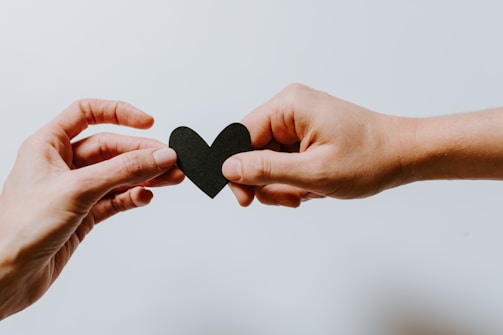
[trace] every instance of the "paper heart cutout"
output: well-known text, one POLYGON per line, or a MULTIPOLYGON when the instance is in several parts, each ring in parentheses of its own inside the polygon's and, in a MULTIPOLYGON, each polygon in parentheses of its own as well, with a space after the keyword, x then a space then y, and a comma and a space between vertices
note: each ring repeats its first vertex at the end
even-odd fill
POLYGON ((229 181, 223 175, 221 169, 225 160, 234 154, 251 150, 251 142, 250 135, 246 127, 239 123, 232 123, 222 130, 210 147, 195 131, 187 127, 183 126, 177 128, 171 133, 169 141, 169 146, 174 149, 177 154, 177 165, 193 183, 211 198, 214 198, 229 181))

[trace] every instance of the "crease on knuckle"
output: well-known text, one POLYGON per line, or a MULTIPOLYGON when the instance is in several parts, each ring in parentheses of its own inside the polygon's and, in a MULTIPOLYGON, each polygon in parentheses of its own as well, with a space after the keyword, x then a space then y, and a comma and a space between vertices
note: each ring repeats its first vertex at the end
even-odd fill
POLYGON ((94 107, 92 106, 96 104, 96 100, 92 99, 81 99, 79 100, 78 100, 74 103, 77 107, 78 111, 82 114, 82 118, 88 122, 86 123, 93 125, 97 124, 100 120, 97 119, 95 113, 93 113, 94 107))
POLYGON ((123 155, 122 158, 122 165, 124 170, 125 168, 125 173, 130 176, 135 177, 137 177, 141 175, 145 167, 144 166, 139 159, 136 159, 136 156, 132 155, 123 155))
POLYGON ((109 199, 110 203, 110 208, 112 209, 113 213, 118 213, 124 211, 125 211, 123 204, 119 201, 118 201, 117 197, 113 197, 109 199))
POLYGON ((265 155, 260 155, 253 170, 248 174, 244 170, 243 172, 243 176, 248 176, 248 178, 246 178, 252 181, 258 181, 264 183, 271 177, 272 168, 271 164, 269 160, 265 158, 265 155))
POLYGON ((123 212, 133 208, 136 207, 132 194, 129 190, 128 192, 115 196, 110 199, 110 205, 112 209, 115 213, 123 212))
POLYGON ((112 108, 113 122, 114 124, 121 125, 121 118, 119 117, 119 113, 120 113, 124 104, 123 102, 119 101, 113 101, 112 104, 113 104, 112 108))
POLYGON ((308 88, 306 85, 299 83, 295 82, 289 84, 283 89, 282 93, 283 93, 287 95, 291 95, 294 97, 300 94, 301 93, 305 92, 308 88))

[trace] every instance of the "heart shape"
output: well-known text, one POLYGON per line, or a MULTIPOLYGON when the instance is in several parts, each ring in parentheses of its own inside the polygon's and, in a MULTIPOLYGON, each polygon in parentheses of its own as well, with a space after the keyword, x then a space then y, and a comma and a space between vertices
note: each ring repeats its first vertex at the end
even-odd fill
POLYGON ((234 154, 251 150, 251 141, 249 132, 245 126, 239 123, 232 123, 222 130, 210 147, 195 131, 187 127, 183 126, 177 128, 171 133, 169 141, 169 146, 174 149, 177 154, 177 165, 193 183, 211 198, 215 197, 229 181, 223 176, 221 169, 225 160, 234 154))

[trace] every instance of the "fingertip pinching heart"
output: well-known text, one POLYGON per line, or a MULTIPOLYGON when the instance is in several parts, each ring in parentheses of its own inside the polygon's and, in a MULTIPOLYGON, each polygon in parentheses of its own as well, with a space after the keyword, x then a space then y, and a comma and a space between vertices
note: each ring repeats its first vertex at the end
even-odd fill
POLYGON ((229 181, 223 175, 221 170, 222 166, 226 159, 235 154, 251 150, 251 138, 248 130, 243 124, 237 123, 232 123, 222 130, 210 146, 193 130, 187 127, 183 126, 177 128, 171 133, 169 141, 169 146, 174 149, 177 154, 177 165, 193 183, 211 198, 214 198, 229 181))

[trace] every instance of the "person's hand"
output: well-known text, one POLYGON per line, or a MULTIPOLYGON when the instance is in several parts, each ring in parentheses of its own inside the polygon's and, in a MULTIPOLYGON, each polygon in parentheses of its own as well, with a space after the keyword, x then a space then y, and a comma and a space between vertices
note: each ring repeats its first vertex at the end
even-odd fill
POLYGON ((97 223, 119 212, 148 204, 154 195, 146 187, 176 184, 184 179, 183 173, 175 167, 176 153, 160 141, 102 132, 74 142, 71 140, 91 124, 110 123, 142 129, 152 126, 153 118, 130 105, 120 102, 93 100, 83 100, 73 104, 65 111, 26 140, 20 148, 17 160, 0 196, 0 319, 23 309, 41 297, 58 276, 76 248, 97 223))
POLYGON ((403 128, 415 126, 412 119, 399 118, 376 113, 324 93, 299 84, 289 86, 269 101, 247 115, 242 121, 250 132, 253 147, 258 150, 238 154, 228 159, 221 168, 224 176, 231 181, 230 186, 240 204, 247 207, 255 197, 263 203, 293 207, 299 206, 302 200, 325 197, 354 198, 369 196, 404 182, 403 178, 400 153, 403 134, 411 134, 403 128))

